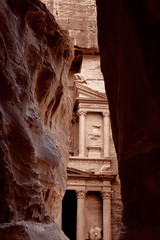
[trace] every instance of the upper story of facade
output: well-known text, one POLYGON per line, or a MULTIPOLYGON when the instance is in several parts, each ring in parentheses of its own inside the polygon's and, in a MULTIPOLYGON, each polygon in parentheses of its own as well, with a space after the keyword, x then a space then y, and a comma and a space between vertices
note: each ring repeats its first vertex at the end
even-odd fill
POLYGON ((116 161, 116 156, 113 142, 112 137, 109 112, 108 102, 105 91, 103 78, 102 74, 100 70, 100 60, 99 55, 90 54, 88 55, 83 55, 82 53, 81 58, 75 68, 74 61, 71 68, 69 76, 68 85, 71 99, 73 100, 73 116, 72 123, 70 129, 70 158, 68 163, 68 167, 78 169, 84 171, 91 172, 95 174, 105 173, 112 172, 117 172, 117 167, 115 167, 116 161))
POLYGON ((117 174, 117 167, 116 156, 112 138, 107 97, 106 97, 103 77, 100 68, 100 59, 97 38, 97 27, 96 0, 77 0, 75 5, 75 0, 66 1, 62 0, 43 0, 43 1, 54 16, 55 16, 56 20, 69 35, 74 45, 75 55, 68 77, 68 86, 70 97, 73 103, 73 116, 72 123, 70 127, 70 158, 68 163, 68 167, 75 168, 83 171, 92 172, 97 174, 105 169, 106 172, 112 171, 117 174))

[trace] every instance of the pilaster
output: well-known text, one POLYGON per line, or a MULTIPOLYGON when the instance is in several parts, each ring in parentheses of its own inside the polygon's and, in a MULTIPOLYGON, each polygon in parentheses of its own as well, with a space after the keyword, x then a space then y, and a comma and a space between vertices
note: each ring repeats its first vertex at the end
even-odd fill
POLYGON ((80 240, 85 240, 85 200, 86 192, 83 190, 79 190, 81 191, 77 191, 77 238, 75 239, 80 240))
POLYGON ((111 240, 111 192, 107 192, 105 191, 100 194, 102 194, 103 202, 103 240, 111 240))
POLYGON ((78 111, 79 119, 79 156, 83 157, 84 155, 85 157, 85 121, 86 111, 80 110, 78 111))

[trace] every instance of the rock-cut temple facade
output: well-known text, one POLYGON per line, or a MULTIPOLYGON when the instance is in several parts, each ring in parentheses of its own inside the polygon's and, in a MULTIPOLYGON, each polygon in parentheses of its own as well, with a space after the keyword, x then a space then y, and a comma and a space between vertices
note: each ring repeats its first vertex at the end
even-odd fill
POLYGON ((68 1, 58 0, 45 0, 44 2, 55 17, 57 21, 71 38, 74 46, 75 56, 68 77, 68 87, 71 100, 73 104, 73 115, 70 127, 70 134, 69 139, 70 143, 69 156, 67 171, 67 189, 62 203, 62 207, 59 214, 59 223, 67 237, 71 240, 84 240, 93 239, 114 240, 118 240, 118 232, 121 226, 121 215, 122 209, 120 189, 120 184, 118 174, 118 169, 116 155, 112 138, 108 102, 105 92, 103 76, 100 70, 100 59, 97 40, 96 9, 95 0, 72 0, 68 1))

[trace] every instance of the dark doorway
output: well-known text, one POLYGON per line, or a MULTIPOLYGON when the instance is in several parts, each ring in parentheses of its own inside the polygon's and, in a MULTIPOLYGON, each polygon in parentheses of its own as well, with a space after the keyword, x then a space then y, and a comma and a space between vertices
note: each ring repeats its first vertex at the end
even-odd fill
POLYGON ((77 203, 76 192, 72 190, 67 190, 63 199, 62 206, 62 229, 67 237, 71 240, 76 240, 76 227, 77 209, 77 203))

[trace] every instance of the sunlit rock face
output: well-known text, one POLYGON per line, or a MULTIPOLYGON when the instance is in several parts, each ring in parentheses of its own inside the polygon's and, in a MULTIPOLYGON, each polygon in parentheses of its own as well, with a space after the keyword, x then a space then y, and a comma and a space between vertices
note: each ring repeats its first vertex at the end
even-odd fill
POLYGON ((160 167, 160 96, 159 92, 160 86, 160 43, 160 2, 155 0, 153 1, 140 1, 136 0, 132 1, 118 0, 120 1, 97 0, 98 14, 99 41, 102 63, 102 69, 105 79, 108 98, 109 99, 113 134, 115 144, 118 157, 120 175, 122 187, 122 195, 124 207, 123 221, 124 225, 119 239, 132 240, 159 240, 160 232, 160 167))
POLYGON ((46 5, 48 9, 52 12, 55 17, 57 21, 62 27, 68 31, 69 35, 70 36, 75 47, 76 48, 81 48, 98 50, 97 33, 96 8, 96 1, 94 0, 77 0, 79 1, 73 0, 42 0, 46 5))
POLYGON ((72 59, 72 47, 68 38, 64 31, 57 24, 54 18, 40 1, 36 0, 2 0, 0 10, 0 79, 1 83, 0 90, 0 162, 0 239, 8 240, 29 239, 45 240, 54 239, 67 239, 55 223, 58 215, 59 206, 65 189, 66 175, 65 169, 68 156, 68 126, 71 115, 71 102, 68 96, 66 83, 67 75, 72 59))

